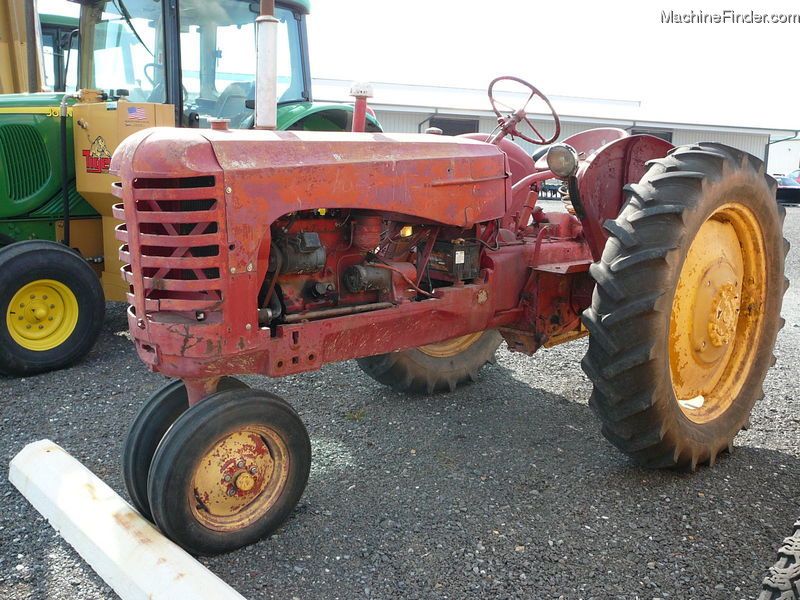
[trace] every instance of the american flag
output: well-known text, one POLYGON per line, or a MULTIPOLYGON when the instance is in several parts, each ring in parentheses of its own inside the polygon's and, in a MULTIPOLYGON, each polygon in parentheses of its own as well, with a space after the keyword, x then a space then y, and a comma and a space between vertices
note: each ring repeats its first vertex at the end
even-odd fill
POLYGON ((142 107, 127 107, 128 115, 128 119, 133 120, 146 120, 147 118, 145 111, 142 107))

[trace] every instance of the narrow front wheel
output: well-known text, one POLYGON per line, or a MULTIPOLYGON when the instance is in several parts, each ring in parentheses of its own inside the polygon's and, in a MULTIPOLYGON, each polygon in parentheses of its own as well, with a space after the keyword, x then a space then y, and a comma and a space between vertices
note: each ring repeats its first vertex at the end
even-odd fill
POLYGON ((298 415, 281 398, 263 391, 250 389, 235 389, 217 392, 182 414, 165 434, 154 456, 148 475, 148 499, 154 521, 169 538, 194 554, 211 555, 230 551, 255 542, 278 528, 287 518, 301 497, 306 485, 310 469, 311 452, 308 434, 298 415))

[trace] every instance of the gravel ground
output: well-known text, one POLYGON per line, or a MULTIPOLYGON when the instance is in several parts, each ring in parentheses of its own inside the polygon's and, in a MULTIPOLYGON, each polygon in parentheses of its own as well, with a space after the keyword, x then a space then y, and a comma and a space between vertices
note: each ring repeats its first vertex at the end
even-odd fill
MULTIPOLYGON (((766 378, 766 397, 753 411, 751 428, 737 436, 735 454, 693 474, 641 470, 603 439, 587 403, 591 387, 579 367, 585 340, 524 357, 500 351, 496 365, 485 368, 480 383, 432 398, 403 397, 363 376, 353 362, 329 365, 319 372, 277 380, 249 376, 247 383, 273 391, 291 401, 307 424, 312 439, 314 462, 308 487, 295 513, 276 535, 238 552, 201 561, 251 600, 258 598, 506 598, 735 599, 756 597, 765 569, 775 561, 775 550, 800 514, 800 413, 796 396, 800 347, 800 292, 795 286, 786 293, 783 314, 787 321, 778 341, 778 362, 766 378)), ((57 442, 125 496, 119 459, 126 427, 139 406, 164 379, 148 373, 121 332, 126 327, 123 305, 110 305, 101 339, 87 359, 71 369, 27 379, 0 378, 0 561, 0 599, 109 599, 117 597, 7 481, 7 463, 26 443, 46 437, 57 442)), ((795 249, 800 247, 800 208, 789 208, 785 230, 795 249)), ((789 278, 800 282, 800 258, 792 251, 786 268, 789 278)))

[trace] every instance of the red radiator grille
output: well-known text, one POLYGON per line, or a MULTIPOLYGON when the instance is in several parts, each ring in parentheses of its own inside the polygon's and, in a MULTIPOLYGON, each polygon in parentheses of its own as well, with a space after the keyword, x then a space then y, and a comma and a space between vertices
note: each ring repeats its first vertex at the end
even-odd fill
POLYGON ((227 248, 223 229, 224 209, 221 201, 222 191, 216 183, 214 177, 193 177, 189 178, 133 179, 128 190, 117 183, 114 194, 124 199, 124 204, 114 205, 114 216, 126 222, 117 228, 117 237, 123 244, 120 249, 120 259, 127 264, 122 271, 125 281, 130 284, 129 302, 139 310, 147 311, 203 312, 218 310, 223 300, 224 282, 220 275, 227 261, 227 248))

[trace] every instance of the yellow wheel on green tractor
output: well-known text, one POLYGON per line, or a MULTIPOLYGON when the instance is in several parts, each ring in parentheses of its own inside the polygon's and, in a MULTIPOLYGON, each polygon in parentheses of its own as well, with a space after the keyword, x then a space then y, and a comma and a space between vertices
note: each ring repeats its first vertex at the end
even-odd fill
POLYGON ((60 244, 48 241, 31 240, 11 244, 0 249, 0 361, 0 373, 23 376, 65 367, 82 357, 90 350, 98 335, 104 319, 105 301, 99 280, 93 269, 76 253, 60 244))
POLYGON ((50 350, 64 343, 74 331, 78 318, 79 311, 77 299, 71 289, 60 282, 50 279, 38 279, 20 287, 7 306, 6 324, 13 340, 23 348, 34 351, 43 351, 50 350))
POLYGON ((583 320, 590 332, 589 347, 582 365, 595 386, 589 403, 601 420, 603 434, 616 446, 648 467, 695 467, 701 463, 713 464, 721 452, 731 449, 735 435, 747 424, 753 404, 763 396, 762 382, 774 359, 772 352, 781 323, 780 312, 783 294, 788 284, 783 275, 787 243, 781 235, 785 210, 775 202, 776 183, 764 173, 763 162, 743 152, 717 143, 704 143, 675 149, 667 157, 653 161, 640 183, 625 186, 626 201, 618 217, 604 224, 610 235, 600 261, 590 268, 596 284, 591 307, 584 311, 583 320))

